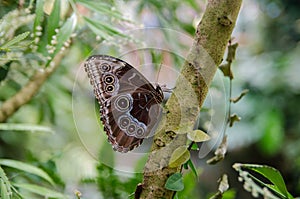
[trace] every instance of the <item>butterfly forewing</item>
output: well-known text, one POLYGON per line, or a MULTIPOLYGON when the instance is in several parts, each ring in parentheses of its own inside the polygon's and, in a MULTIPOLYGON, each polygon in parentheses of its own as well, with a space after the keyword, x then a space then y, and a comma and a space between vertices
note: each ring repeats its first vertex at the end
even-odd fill
POLYGON ((128 152, 141 144, 144 138, 148 136, 154 129, 161 112, 160 104, 163 99, 163 95, 159 86, 156 89, 145 77, 129 64, 117 58, 105 55, 94 55, 87 59, 84 66, 90 80, 90 82, 94 88, 94 93, 100 105, 100 111, 101 119, 109 141, 112 145, 114 150, 121 152, 128 152))

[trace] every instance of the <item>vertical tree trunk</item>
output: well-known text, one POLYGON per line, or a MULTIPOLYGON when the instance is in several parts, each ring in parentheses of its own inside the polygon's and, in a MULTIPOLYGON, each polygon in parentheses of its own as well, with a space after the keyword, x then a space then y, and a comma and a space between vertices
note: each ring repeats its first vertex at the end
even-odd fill
POLYGON ((164 198, 168 199, 173 197, 173 192, 164 188, 166 181, 170 175, 180 170, 180 166, 176 168, 169 168, 168 165, 170 157, 175 149, 181 146, 186 146, 186 132, 192 131, 200 111, 200 109, 206 97, 209 86, 216 72, 217 68, 221 63, 227 45, 232 33, 241 6, 242 0, 208 0, 207 7, 200 23, 198 24, 194 42, 183 66, 180 75, 177 80, 176 86, 171 96, 166 105, 166 113, 161 123, 162 128, 156 133, 149 157, 144 169, 144 176, 142 184, 137 189, 136 194, 136 198, 150 199, 159 198, 164 198))

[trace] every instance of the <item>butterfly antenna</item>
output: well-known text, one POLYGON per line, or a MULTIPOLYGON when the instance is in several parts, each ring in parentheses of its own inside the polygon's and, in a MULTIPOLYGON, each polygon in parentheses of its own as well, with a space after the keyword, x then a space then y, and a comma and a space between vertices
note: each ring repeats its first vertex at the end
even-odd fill
POLYGON ((160 86, 163 92, 172 93, 172 92, 174 88, 168 88, 166 84, 159 85, 158 82, 160 72, 162 67, 162 63, 161 62, 159 68, 158 73, 156 79, 156 83, 155 81, 156 86, 160 86))
POLYGON ((159 74, 161 70, 162 66, 161 68, 162 64, 163 63, 160 63, 158 72, 156 77, 155 84, 159 85, 158 84, 159 74))
POLYGON ((160 85, 161 88, 163 92, 170 93, 172 93, 174 88, 176 87, 172 88, 168 88, 166 84, 162 84, 164 85, 160 85))

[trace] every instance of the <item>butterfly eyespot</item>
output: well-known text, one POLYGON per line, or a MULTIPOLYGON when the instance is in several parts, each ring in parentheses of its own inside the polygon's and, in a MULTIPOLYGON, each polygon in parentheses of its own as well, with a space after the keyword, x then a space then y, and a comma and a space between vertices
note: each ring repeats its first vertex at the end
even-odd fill
POLYGON ((107 71, 111 70, 111 66, 109 64, 105 63, 103 63, 100 67, 100 68, 103 72, 107 72, 107 71))
POLYGON ((115 106, 118 110, 123 112, 125 111, 129 111, 132 107, 132 100, 131 96, 125 95, 121 95, 116 99, 115 104, 115 106))
POLYGON ((124 130, 127 128, 130 123, 130 118, 127 116, 121 116, 119 119, 118 123, 120 128, 124 130))
POLYGON ((159 105, 163 100, 163 92, 159 86, 155 87, 140 73, 131 65, 120 59, 106 55, 93 55, 85 62, 84 66, 91 84, 94 88, 94 93, 100 105, 101 122, 102 122, 110 143, 111 143, 114 150, 125 153, 137 147, 142 143, 144 138, 155 130, 156 124, 159 120, 161 111, 161 107, 159 105))
POLYGON ((128 135, 133 135, 135 132, 137 127, 136 126, 134 123, 132 123, 128 126, 127 131, 128 135))
POLYGON ((136 137, 140 138, 144 138, 145 134, 145 130, 142 128, 138 128, 138 130, 136 132, 136 137))
POLYGON ((104 78, 103 78, 105 83, 108 84, 113 84, 115 81, 115 77, 113 75, 107 74, 109 75, 104 76, 104 78))
POLYGON ((114 86, 113 85, 109 85, 105 87, 105 91, 107 92, 111 92, 110 93, 114 91, 114 86))

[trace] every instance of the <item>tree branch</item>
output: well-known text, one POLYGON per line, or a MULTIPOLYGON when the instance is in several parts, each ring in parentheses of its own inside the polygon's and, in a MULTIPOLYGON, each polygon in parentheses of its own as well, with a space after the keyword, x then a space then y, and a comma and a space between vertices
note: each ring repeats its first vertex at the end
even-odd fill
POLYGON ((53 60, 54 65, 47 68, 43 70, 38 70, 24 87, 12 97, 5 101, 0 108, 0 122, 4 122, 22 106, 27 103, 36 95, 40 88, 47 79, 55 70, 58 66, 64 54, 60 53, 53 60))
POLYGON ((209 0, 204 14, 201 21, 198 25, 195 37, 194 42, 183 66, 180 75, 177 80, 176 86, 166 105, 166 113, 160 125, 162 128, 156 133, 149 157, 144 169, 144 174, 143 183, 137 187, 136 198, 150 199, 157 198, 164 198, 168 199, 173 197, 173 191, 164 189, 165 183, 169 176, 180 170, 180 166, 176 168, 172 168, 168 167, 169 160, 174 150, 180 146, 185 146, 187 140, 186 133, 192 131, 200 111, 202 105, 208 92, 208 88, 216 72, 217 68, 221 63, 227 45, 236 22, 237 17, 241 6, 242 0, 209 0))

